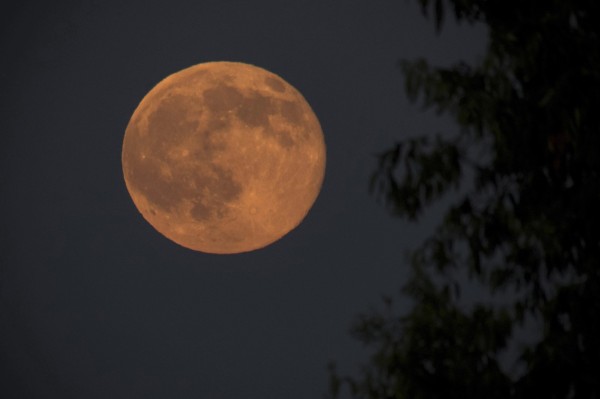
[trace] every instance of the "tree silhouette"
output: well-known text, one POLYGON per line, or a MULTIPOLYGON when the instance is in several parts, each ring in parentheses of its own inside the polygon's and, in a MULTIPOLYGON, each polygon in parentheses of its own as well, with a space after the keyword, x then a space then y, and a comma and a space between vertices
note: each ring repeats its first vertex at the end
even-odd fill
POLYGON ((332 365, 330 376, 332 398, 342 396, 345 386, 353 398, 379 398, 600 398, 600 226, 600 24, 600 3, 594 0, 553 0, 538 2, 531 0, 419 0, 424 14, 433 14, 438 31, 449 11, 459 21, 484 23, 488 26, 489 42, 485 56, 476 66, 460 63, 449 68, 432 67, 424 60, 401 62, 407 93, 412 100, 453 116, 460 127, 458 134, 403 140, 381 155, 370 189, 395 215, 415 221, 435 202, 452 190, 458 199, 449 208, 437 230, 410 258, 413 274, 404 291, 416 304, 408 314, 398 315, 390 298, 385 299, 383 310, 360 316, 352 331, 359 340, 375 349, 369 362, 357 376, 340 376, 332 365), (493 299, 466 305, 462 301, 458 273, 467 274, 471 281, 486 287, 493 299), (539 339, 528 346, 510 347, 520 327, 533 319, 541 326, 539 339), (516 350, 517 362, 507 367, 505 357, 516 350))

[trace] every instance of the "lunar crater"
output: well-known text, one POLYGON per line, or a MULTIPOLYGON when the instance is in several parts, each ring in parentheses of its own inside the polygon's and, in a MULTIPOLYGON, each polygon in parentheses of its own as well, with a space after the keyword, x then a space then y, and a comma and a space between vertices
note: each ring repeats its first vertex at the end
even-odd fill
POLYGON ((279 93, 283 93, 286 91, 285 88, 285 84, 280 80, 276 78, 272 77, 269 76, 264 79, 265 84, 274 91, 279 93))

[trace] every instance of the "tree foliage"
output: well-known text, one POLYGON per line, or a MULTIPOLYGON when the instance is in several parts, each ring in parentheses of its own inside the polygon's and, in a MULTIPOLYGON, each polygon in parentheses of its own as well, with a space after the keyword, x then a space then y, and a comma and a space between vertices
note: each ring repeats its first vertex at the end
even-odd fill
POLYGON ((345 385, 356 398, 586 398, 600 398, 600 380, 597 368, 600 363, 600 41, 600 3, 594 0, 505 1, 495 0, 419 0, 425 15, 433 15, 438 31, 449 12, 459 21, 487 24, 489 41, 485 57, 475 65, 461 63, 445 68, 431 66, 424 60, 401 62, 408 96, 428 108, 452 115, 460 128, 457 134, 402 140, 380 156, 370 187, 394 215, 417 221, 426 209, 449 192, 463 186, 435 233, 412 256, 413 276, 403 291, 417 303, 407 315, 396 315, 389 299, 384 310, 360 317, 353 330, 358 339, 374 348, 374 355, 358 377, 341 377, 331 370, 331 396, 338 397, 345 385), (540 341, 519 349, 518 358, 523 370, 515 375, 500 364, 516 329, 532 317, 542 325, 540 341), (462 271, 494 293, 505 292, 509 303, 480 302, 469 308, 460 305, 460 287, 451 276, 462 271))

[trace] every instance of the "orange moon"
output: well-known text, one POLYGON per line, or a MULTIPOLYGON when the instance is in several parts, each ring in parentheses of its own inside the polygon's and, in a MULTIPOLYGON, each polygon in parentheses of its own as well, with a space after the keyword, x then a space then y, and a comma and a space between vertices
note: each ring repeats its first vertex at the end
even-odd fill
POLYGON ((305 99, 295 88, 278 76, 259 67, 237 62, 211 62, 196 65, 170 75, 160 82, 144 97, 132 116, 126 129, 122 151, 122 165, 126 186, 136 207, 148 223, 167 238, 187 248, 208 253, 225 254, 245 252, 264 247, 278 240, 300 224, 318 196, 324 177, 326 157, 324 138, 318 119, 305 99))

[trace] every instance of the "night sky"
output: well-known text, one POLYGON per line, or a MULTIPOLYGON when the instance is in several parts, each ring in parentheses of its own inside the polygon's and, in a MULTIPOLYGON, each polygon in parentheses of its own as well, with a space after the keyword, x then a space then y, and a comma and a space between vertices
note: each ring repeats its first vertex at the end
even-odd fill
POLYGON ((449 25, 436 37, 433 21, 423 18, 415 1, 143 1, 28 1, 1 12, 0 181, 2 218, 0 240, 0 398, 320 398, 327 389, 326 363, 334 359, 343 373, 355 370, 368 354, 347 332, 356 315, 379 303, 382 294, 396 294, 408 275, 404 254, 418 245, 439 219, 440 206, 416 225, 392 218, 368 191, 368 180, 376 165, 375 155, 403 137, 456 130, 450 122, 407 102, 397 60, 425 57, 437 65, 478 58, 484 49, 485 29, 449 25), (320 120, 327 147, 327 170, 321 193, 303 223, 281 240, 261 250, 237 255, 209 255, 185 249, 160 235, 138 213, 125 187, 121 166, 121 144, 129 118, 145 94, 165 76, 192 65, 210 61, 239 61, 260 66, 281 76, 303 94, 320 120))

